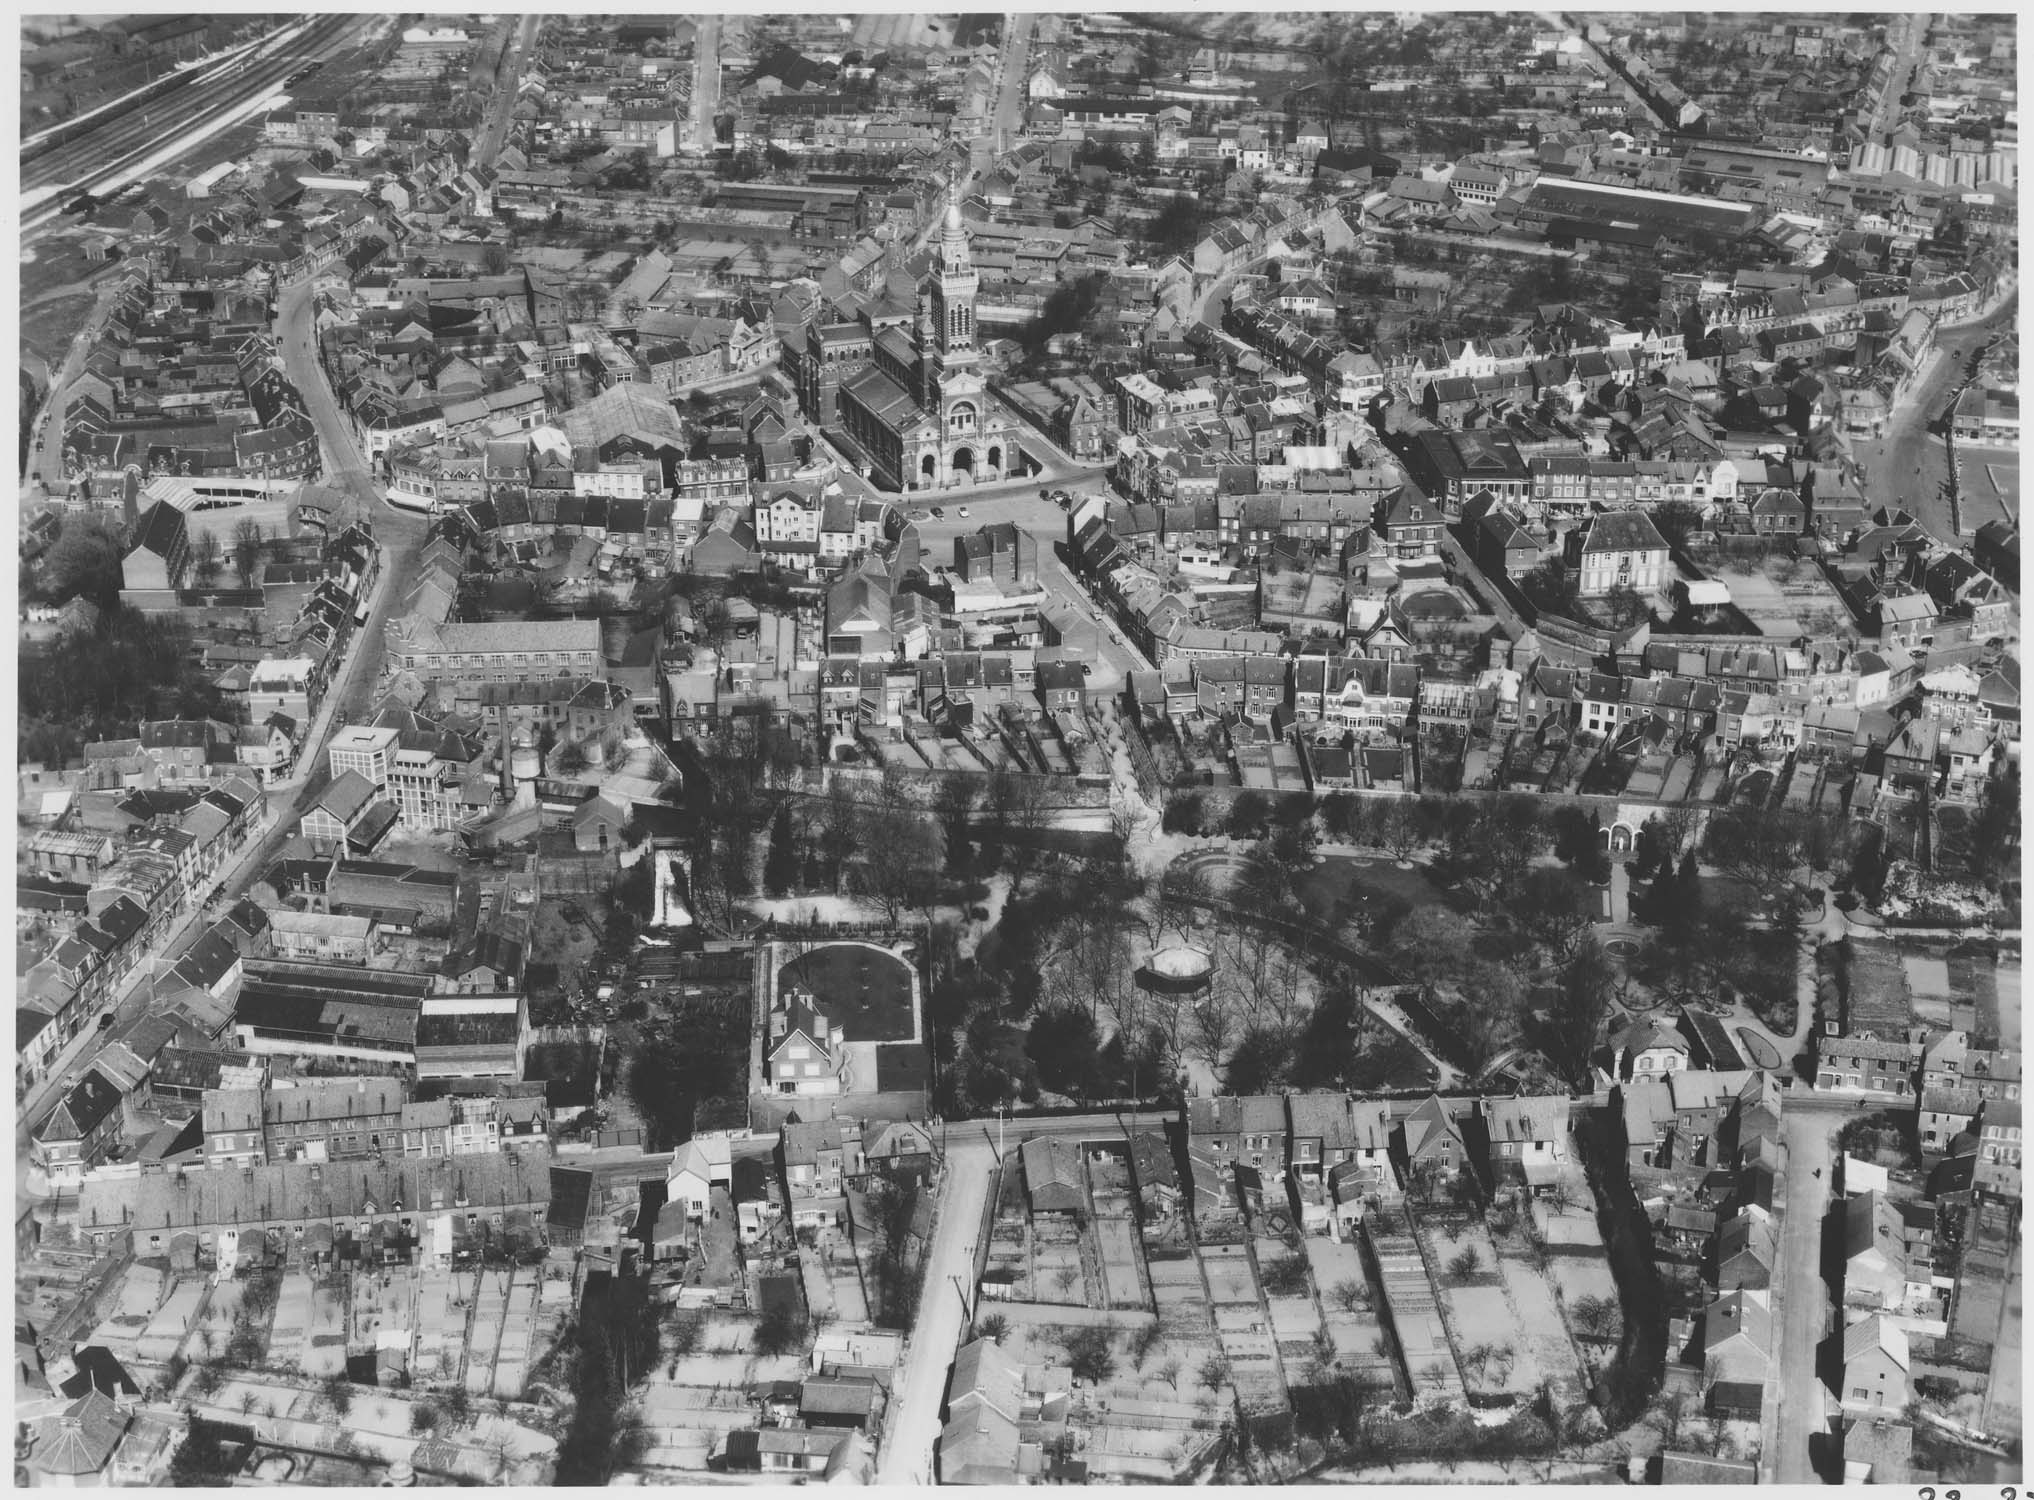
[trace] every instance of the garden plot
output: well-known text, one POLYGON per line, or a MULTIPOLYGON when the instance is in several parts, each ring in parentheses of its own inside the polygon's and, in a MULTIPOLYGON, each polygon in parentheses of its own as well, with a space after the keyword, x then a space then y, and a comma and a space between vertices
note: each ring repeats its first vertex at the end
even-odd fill
POLYGON ((859 1265, 850 1252, 842 1258, 828 1257, 827 1268, 833 1306, 836 1317, 848 1326, 858 1326, 868 1323, 870 1317, 865 1289, 859 1265))
POLYGON ((408 1267, 390 1270, 358 1270, 351 1278, 351 1327, 348 1339, 354 1347, 379 1348, 385 1334, 412 1343, 417 1325, 417 1285, 408 1267))
MULTIPOLYGON (((312 1319, 315 1288, 311 1276, 302 1272, 288 1272, 283 1277, 269 1334, 269 1357, 272 1363, 283 1369, 302 1368, 312 1319)), ((225 1336, 222 1331, 220 1348, 225 1336)), ((226 1322, 230 1330, 231 1317, 226 1322)))
POLYGON ((301 1367, 306 1375, 320 1379, 345 1372, 346 1364, 346 1312, 342 1296, 335 1286, 314 1286, 311 1299, 309 1326, 303 1349, 301 1367))
POLYGON ((515 1272, 508 1303, 507 1317, 497 1352, 491 1393, 499 1399, 514 1400, 521 1396, 526 1382, 531 1348, 536 1333, 539 1268, 521 1266, 515 1272))
POLYGON ((1510 1240, 1500 1249, 1498 1265, 1505 1291, 1524 1334, 1526 1350, 1544 1373, 1558 1407, 1578 1406, 1585 1398, 1587 1384, 1575 1343, 1571 1338, 1552 1284, 1531 1255, 1510 1240))
POLYGON ((1032 1300, 1077 1306, 1089 1305, 1078 1229, 1039 1219, 1034 1221, 1031 1238, 1031 1282, 1032 1300))
MULTIPOLYGON (((237 1280, 212 1286, 201 1313, 182 1351, 185 1357, 195 1363, 225 1349, 235 1320, 244 1298, 244 1288, 237 1280)), ((292 1366, 297 1355, 293 1352, 283 1359, 276 1353, 277 1325, 272 1323, 269 1337, 271 1362, 292 1366)), ((302 1332, 299 1328, 296 1347, 300 1348, 302 1332)), ((277 1313, 279 1321, 281 1307, 279 1302, 277 1313)))
POLYGON ((1141 1254, 1136 1228, 1128 1217, 1099 1216, 1091 1221, 1104 1284, 1105 1305, 1112 1307, 1147 1307, 1149 1303, 1145 1295, 1138 1264, 1141 1254))
POLYGON ((179 1282, 136 1340, 135 1351, 139 1359, 164 1364, 173 1356, 199 1321, 205 1297, 204 1283, 196 1281, 179 1282))
POLYGON ((475 1289, 472 1295, 473 1315, 468 1324, 468 1344, 464 1386, 471 1395, 484 1395, 491 1391, 495 1358, 499 1348, 508 1307, 508 1276, 498 1271, 475 1272, 475 1289))
POLYGON ((136 1264, 128 1269, 109 1313, 94 1331, 92 1342, 102 1344, 123 1360, 135 1358, 136 1343, 163 1302, 164 1273, 155 1267, 136 1264))
POLYGON ((1902 952, 1901 959, 1912 1000, 1913 1013, 1917 1020, 1947 1030, 1951 1025, 1952 988, 1949 965, 1945 959, 1924 953, 1902 952))
POLYGON ((710 1452, 727 1433, 750 1426, 755 1418, 748 1388, 740 1385, 708 1386, 681 1384, 665 1379, 660 1370, 642 1385, 636 1399, 646 1442, 645 1464, 669 1468, 705 1470, 710 1452))
POLYGON ((1147 1243, 1144 1250, 1157 1314, 1166 1334, 1168 1357, 1179 1357, 1189 1371, 1197 1371, 1219 1345, 1214 1335, 1212 1314, 1192 1249, 1176 1246, 1156 1247, 1147 1243))
POLYGON ((1397 1372, 1387 1352, 1389 1347, 1358 1247, 1351 1242, 1310 1235, 1304 1243, 1315 1284, 1320 1289, 1326 1329, 1339 1368, 1387 1387, 1397 1387, 1397 1372))
POLYGON ((1519 1396, 1532 1392, 1540 1384, 1542 1372, 1530 1346, 1530 1339, 1506 1293, 1494 1244, 1484 1225, 1465 1216, 1422 1214, 1416 1224, 1459 1366, 1471 1394, 1519 1396))
POLYGON ((1321 1326, 1312 1295, 1306 1257, 1280 1240, 1260 1238, 1253 1245, 1271 1320, 1271 1328, 1282 1358, 1290 1364, 1304 1364, 1316 1352, 1321 1326))
POLYGON ((1258 1294, 1258 1286, 1244 1245, 1213 1245, 1200 1247, 1203 1267, 1213 1294, 1214 1327, 1238 1398, 1247 1409, 1277 1403, 1283 1396, 1275 1341, 1258 1294))
POLYGON ((1361 1224, 1380 1274, 1384 1304, 1408 1377, 1417 1395, 1432 1401, 1459 1402, 1467 1397, 1421 1251, 1401 1211, 1385 1210, 1370 1213, 1361 1224))
POLYGON ((420 1384, 452 1379, 457 1376, 459 1355, 464 1343, 464 1309, 452 1308, 452 1282, 450 1274, 443 1267, 433 1266, 422 1270, 418 1277, 415 1351, 412 1379, 420 1384))

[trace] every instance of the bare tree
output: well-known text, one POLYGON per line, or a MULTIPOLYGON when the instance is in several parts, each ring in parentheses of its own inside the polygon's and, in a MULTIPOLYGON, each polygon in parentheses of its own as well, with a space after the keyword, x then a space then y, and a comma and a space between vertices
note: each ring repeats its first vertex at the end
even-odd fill
POLYGON ((231 552, 236 573, 243 589, 250 587, 266 544, 264 529, 258 521, 248 518, 237 523, 233 533, 231 552))
POLYGON ((1226 1002, 1221 996, 1211 991, 1200 998, 1193 1007, 1194 1050, 1210 1070, 1220 1073, 1236 1037, 1237 1029, 1226 1002))

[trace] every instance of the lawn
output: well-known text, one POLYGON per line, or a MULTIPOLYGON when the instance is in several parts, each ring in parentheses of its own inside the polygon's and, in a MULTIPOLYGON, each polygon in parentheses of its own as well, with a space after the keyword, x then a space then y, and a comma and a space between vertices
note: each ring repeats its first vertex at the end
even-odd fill
POLYGON ((58 297, 24 314, 20 320, 19 336, 21 345, 37 354, 52 370, 61 365, 71 343, 89 315, 95 300, 90 292, 58 297))
POLYGON ((793 984, 810 991, 829 1020, 850 1042, 909 1040, 915 1034, 916 1020, 912 1010, 913 975, 908 963, 894 955, 865 945, 840 943, 820 946, 786 964, 779 976, 779 992, 793 984))
POLYGON ((1319 917, 1330 915, 1339 901, 1352 892, 1362 896, 1385 896, 1411 907, 1450 903, 1447 893, 1434 884, 1422 868, 1403 869, 1388 858, 1329 854, 1299 882, 1298 895, 1309 914, 1319 917))

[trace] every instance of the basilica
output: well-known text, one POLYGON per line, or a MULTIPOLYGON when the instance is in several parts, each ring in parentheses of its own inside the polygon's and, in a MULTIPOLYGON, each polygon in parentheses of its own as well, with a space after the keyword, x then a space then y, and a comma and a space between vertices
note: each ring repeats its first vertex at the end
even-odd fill
POLYGON ((798 365, 800 398, 808 416, 828 427, 838 426, 860 451, 872 483, 896 491, 925 491, 987 482, 1024 472, 1021 426, 987 390, 975 325, 978 277, 971 263, 956 193, 950 188, 942 236, 919 292, 915 322, 907 309, 870 307, 855 322, 810 321, 798 365))

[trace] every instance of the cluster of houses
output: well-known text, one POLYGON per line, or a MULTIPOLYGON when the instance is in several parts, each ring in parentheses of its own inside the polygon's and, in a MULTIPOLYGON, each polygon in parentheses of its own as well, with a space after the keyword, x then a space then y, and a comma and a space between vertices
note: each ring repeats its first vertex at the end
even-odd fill
MULTIPOLYGON (((17 1087, 24 1090, 42 1081, 82 1033, 102 1025, 102 1016, 138 977, 150 974, 163 939, 190 913, 205 905, 220 868, 266 825, 266 794, 250 779, 171 781, 146 787, 82 789, 37 767, 25 767, 22 776, 52 781, 38 803, 62 809, 41 827, 24 831, 17 874, 17 909, 27 963, 17 991, 17 1087)), ((192 987, 210 992, 225 956, 193 950, 192 987)), ((186 738, 202 749, 202 735, 176 733, 199 726, 155 726, 154 737, 167 743, 186 738)))
POLYGON ((300 480, 317 474, 317 438, 300 396, 281 371, 272 340, 268 272, 260 268, 229 277, 202 266, 194 277, 154 273, 145 261, 124 271, 78 378, 69 387, 61 441, 63 475, 77 498, 109 497, 116 505, 125 487, 159 476, 229 475, 260 481, 300 480))
MULTIPOLYGON (((314 1132, 293 1109, 329 1097, 331 1118, 379 1119, 360 1090, 432 1106, 405 1121, 440 1132, 419 1136, 415 1156, 443 1155, 429 1143, 457 1138, 459 1151, 492 1150, 516 1135, 544 1135, 544 1089, 521 1083, 532 1036, 523 977, 536 877, 528 865, 488 880, 330 855, 282 861, 268 876, 272 895, 293 903, 263 906, 244 899, 215 917, 179 960, 133 959, 123 969, 85 968, 68 1009, 55 1004, 104 917, 82 919, 31 974, 20 1005, 24 1043, 18 1070, 23 1088, 45 1077, 85 1005, 98 1006, 137 984, 147 1002, 140 1017, 113 1030, 108 1012, 105 1046, 29 1125, 30 1163, 53 1191, 190 1167, 268 1161, 329 1159, 328 1146, 286 1144, 314 1132), (188 1123, 210 1113, 221 1089, 256 1123, 221 1132, 188 1123), (233 1091, 271 1088, 291 1129, 260 1136, 263 1106, 233 1091), (168 1123, 146 1142, 128 1142, 129 1108, 168 1123), (479 1100, 445 1107, 433 1103, 450 1095, 479 1100)), ((346 1148, 367 1155, 398 1152, 401 1133, 378 1126, 347 1134, 346 1148)), ((125 860, 105 873, 126 892, 125 860)), ((200 805, 217 807, 218 787, 200 805)))
POLYGON ((1486 1194, 1498 1188, 1550 1189, 1570 1161, 1570 1103, 1564 1096, 1456 1099, 1432 1095, 1415 1103, 1314 1093, 1279 1096, 1223 1096, 1188 1100, 1183 1137, 1191 1210, 1202 1237, 1280 1211, 1305 1232, 1345 1237, 1372 1206, 1399 1202, 1408 1192, 1435 1199, 1464 1179, 1486 1194))

